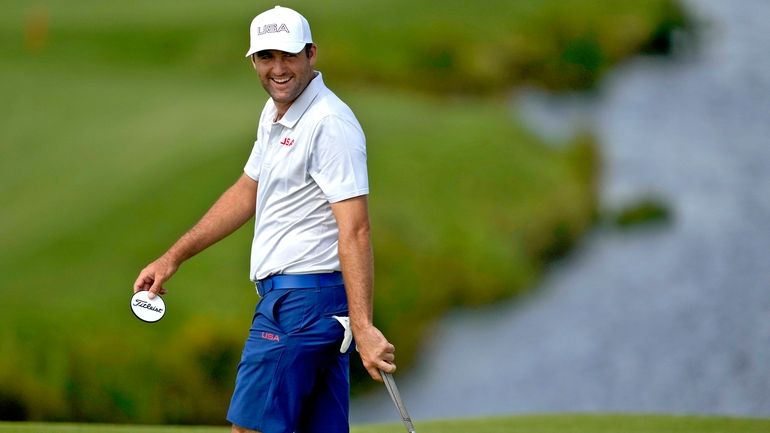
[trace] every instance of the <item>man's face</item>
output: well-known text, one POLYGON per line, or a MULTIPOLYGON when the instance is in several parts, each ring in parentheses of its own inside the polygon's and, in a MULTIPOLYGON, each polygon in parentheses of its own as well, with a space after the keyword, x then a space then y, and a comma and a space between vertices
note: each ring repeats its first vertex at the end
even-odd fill
POLYGON ((302 92, 312 79, 314 75, 314 67, 316 59, 316 48, 314 44, 308 52, 304 49, 296 54, 275 50, 268 50, 260 51, 252 56, 252 63, 259 76, 262 85, 274 101, 280 114, 284 114, 291 104, 302 92))

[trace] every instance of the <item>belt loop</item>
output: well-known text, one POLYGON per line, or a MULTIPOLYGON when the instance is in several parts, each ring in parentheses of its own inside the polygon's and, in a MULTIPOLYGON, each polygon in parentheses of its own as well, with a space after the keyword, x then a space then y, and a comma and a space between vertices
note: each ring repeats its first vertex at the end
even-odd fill
POLYGON ((256 286, 257 284, 257 290, 260 296, 263 297, 269 293, 273 287, 273 278, 269 277, 262 280, 257 281, 256 286))

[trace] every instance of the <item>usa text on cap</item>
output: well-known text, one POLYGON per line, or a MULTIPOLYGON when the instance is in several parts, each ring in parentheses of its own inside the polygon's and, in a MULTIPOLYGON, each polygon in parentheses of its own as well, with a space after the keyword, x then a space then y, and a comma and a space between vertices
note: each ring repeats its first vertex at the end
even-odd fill
POLYGON ((312 38, 309 23, 301 14, 289 8, 277 6, 273 8, 258 15, 252 20, 250 28, 250 48, 246 54, 246 58, 259 51, 266 50, 277 50, 292 53, 299 53, 308 43, 312 43, 312 38))

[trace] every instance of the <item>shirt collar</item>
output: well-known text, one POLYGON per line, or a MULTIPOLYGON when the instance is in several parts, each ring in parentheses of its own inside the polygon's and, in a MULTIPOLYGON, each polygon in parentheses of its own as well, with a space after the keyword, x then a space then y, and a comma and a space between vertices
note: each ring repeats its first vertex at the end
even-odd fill
POLYGON ((287 128, 293 128, 318 94, 325 86, 323 81, 321 72, 318 72, 303 91, 291 105, 282 118, 277 122, 287 128))

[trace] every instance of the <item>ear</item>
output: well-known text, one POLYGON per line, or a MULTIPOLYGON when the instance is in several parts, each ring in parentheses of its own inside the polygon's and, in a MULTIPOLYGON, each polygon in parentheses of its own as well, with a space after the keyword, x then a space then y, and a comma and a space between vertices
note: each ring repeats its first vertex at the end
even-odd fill
POLYGON ((315 66, 315 65, 317 58, 317 46, 313 43, 308 54, 308 58, 311 66, 315 66))
POLYGON ((250 56, 251 63, 255 71, 257 70, 256 59, 256 53, 255 53, 250 56))

